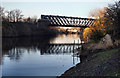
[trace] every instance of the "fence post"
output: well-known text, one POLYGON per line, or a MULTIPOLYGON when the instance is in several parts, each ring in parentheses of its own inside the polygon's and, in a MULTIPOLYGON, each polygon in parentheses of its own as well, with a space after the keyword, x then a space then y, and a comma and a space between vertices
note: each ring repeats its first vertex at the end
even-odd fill
POLYGON ((79 38, 78 40, 78 49, 79 47, 79 38))
POLYGON ((73 53, 74 53, 75 41, 74 39, 73 51, 73 53))

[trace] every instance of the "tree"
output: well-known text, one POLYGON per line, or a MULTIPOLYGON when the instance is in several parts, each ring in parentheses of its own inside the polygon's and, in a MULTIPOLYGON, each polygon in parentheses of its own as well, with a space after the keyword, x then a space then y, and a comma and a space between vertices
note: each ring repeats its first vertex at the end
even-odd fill
POLYGON ((23 12, 18 9, 14 9, 16 10, 6 11, 7 13, 7 18, 9 22, 18 22, 22 19, 23 15, 21 13, 23 12))
POLYGON ((22 11, 18 9, 15 10, 16 22, 20 21, 20 18, 21 20, 23 16, 22 13, 21 15, 22 11))
POLYGON ((30 17, 26 18, 26 22, 32 23, 36 23, 37 21, 37 16, 32 16, 34 17, 30 17))
POLYGON ((120 1, 116 2, 114 3, 116 4, 109 4, 108 8, 107 6, 107 12, 106 10, 105 17, 107 18, 106 22, 110 21, 112 24, 108 25, 108 28, 105 29, 107 29, 107 33, 111 34, 114 38, 116 38, 120 37, 119 34, 120 36, 120 1))
POLYGON ((89 41, 90 39, 96 42, 98 42, 105 34, 105 19, 107 18, 104 18, 105 14, 104 14, 106 10, 106 8, 102 8, 104 9, 95 9, 94 11, 90 12, 90 15, 88 15, 95 18, 93 25, 92 25, 85 29, 83 33, 83 37, 85 41, 89 41))
POLYGON ((10 16, 11 22, 16 22, 15 17, 15 10, 11 10, 10 12, 10 16))
POLYGON ((30 23, 31 18, 29 16, 27 19, 28 20, 26 21, 30 23))
POLYGON ((0 16, 4 21, 5 17, 5 12, 4 8, 0 6, 0 16))
POLYGON ((109 6, 104 8, 105 9, 97 9, 91 12, 90 15, 91 16, 97 19, 95 20, 93 25, 91 26, 89 26, 89 30, 90 31, 92 31, 92 33, 87 32, 88 30, 88 29, 86 30, 84 30, 83 37, 87 39, 97 40, 101 40, 99 39, 101 38, 106 34, 110 34, 112 36, 113 42, 115 38, 116 39, 120 38, 120 1, 117 2, 113 3, 115 4, 109 4, 109 6))
POLYGON ((91 26, 89 26, 95 30, 93 31, 100 31, 104 33, 105 31, 106 26, 105 25, 106 18, 105 17, 106 8, 102 8, 104 9, 95 9, 92 13, 91 11, 90 16, 94 17, 96 20, 95 20, 93 25, 91 26))

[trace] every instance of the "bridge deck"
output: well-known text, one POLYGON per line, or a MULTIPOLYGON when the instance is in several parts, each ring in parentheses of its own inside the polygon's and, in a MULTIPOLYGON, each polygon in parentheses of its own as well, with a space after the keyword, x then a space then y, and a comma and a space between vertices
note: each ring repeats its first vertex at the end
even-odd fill
POLYGON ((58 26, 59 27, 80 27, 85 28, 89 26, 87 26, 75 25, 57 25, 51 24, 48 26, 54 27, 58 26))
MULTIPOLYGON (((62 45, 81 45, 81 43, 51 43, 48 45, 54 45, 56 46, 59 45, 57 46, 62 45)), ((82 42, 82 44, 83 44, 83 43, 82 42)))

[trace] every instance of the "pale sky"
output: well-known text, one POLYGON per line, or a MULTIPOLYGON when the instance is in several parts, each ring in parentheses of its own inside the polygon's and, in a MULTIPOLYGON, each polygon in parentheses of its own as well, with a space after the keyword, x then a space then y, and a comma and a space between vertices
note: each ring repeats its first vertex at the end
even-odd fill
POLYGON ((3 2, 106 2, 117 1, 119 0, 0 0, 3 2))
POLYGON ((112 0, 2 0, 2 5, 5 9, 6 10, 20 9, 21 10, 23 15, 25 16, 23 17, 27 17, 31 16, 29 17, 37 16, 39 18, 41 14, 50 15, 59 15, 66 16, 81 17, 88 17, 90 11, 95 9, 98 8, 102 8, 108 6, 108 4, 114 3, 114 1, 112 0))

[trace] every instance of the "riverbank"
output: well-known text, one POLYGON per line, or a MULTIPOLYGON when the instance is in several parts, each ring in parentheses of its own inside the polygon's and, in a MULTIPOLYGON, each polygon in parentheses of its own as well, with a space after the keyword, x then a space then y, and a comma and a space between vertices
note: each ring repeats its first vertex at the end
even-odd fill
POLYGON ((9 22, 3 21, 2 24, 2 37, 30 37, 45 36, 55 36, 57 34, 55 30, 48 29, 50 28, 48 27, 43 27, 45 28, 37 27, 37 24, 33 23, 21 22, 9 22))
POLYGON ((110 48, 106 50, 95 50, 92 52, 88 52, 89 54, 85 56, 81 55, 80 57, 81 59, 81 63, 80 63, 73 67, 69 69, 63 74, 58 78, 62 78, 64 76, 64 78, 65 78, 65 76, 77 76, 77 77, 78 78, 78 76, 116 76, 120 76, 120 65, 119 67, 120 63, 119 55, 120 53, 120 47, 116 47, 114 48, 110 48))

